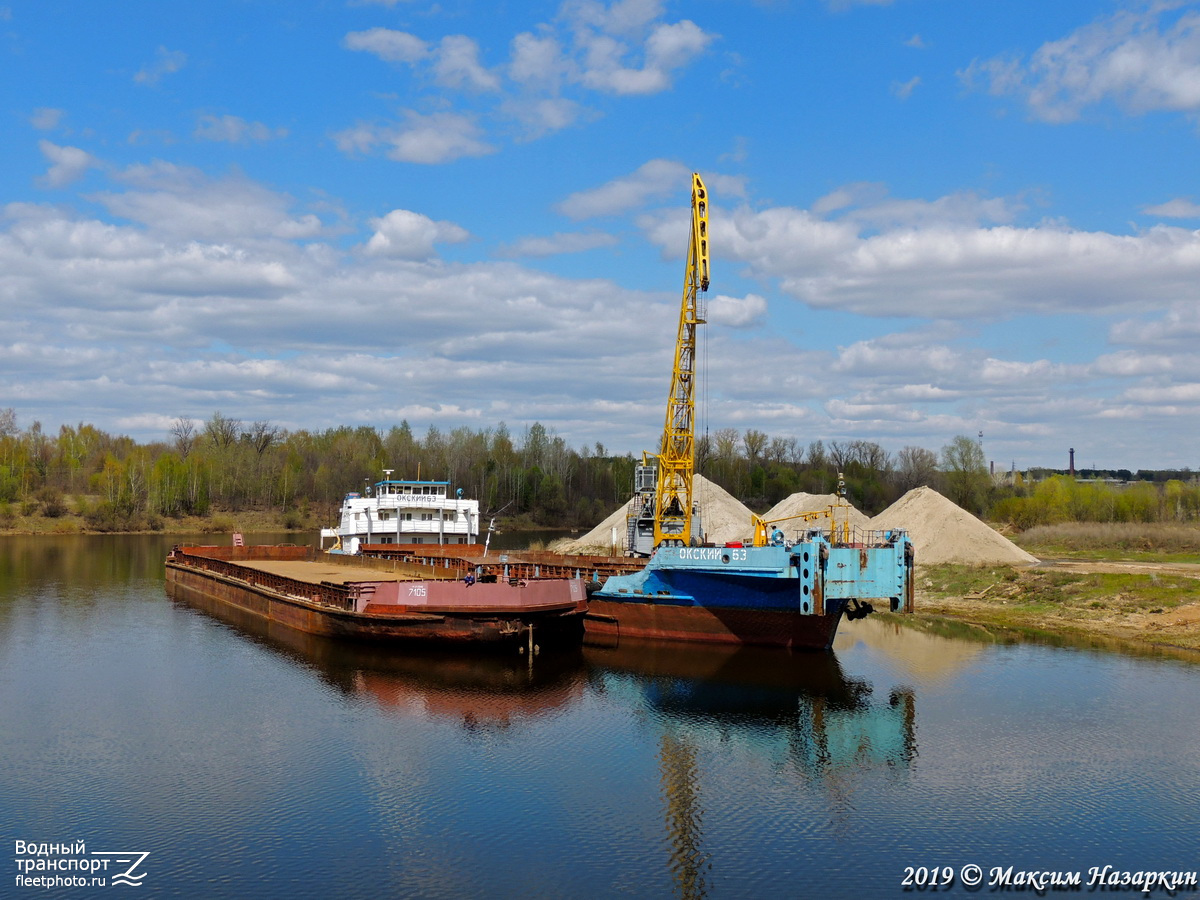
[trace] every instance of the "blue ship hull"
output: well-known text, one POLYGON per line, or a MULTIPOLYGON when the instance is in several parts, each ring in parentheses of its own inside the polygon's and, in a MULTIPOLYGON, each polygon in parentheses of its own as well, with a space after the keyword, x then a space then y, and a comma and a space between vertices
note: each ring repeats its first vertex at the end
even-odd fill
POLYGON ((903 531, 880 532, 861 542, 832 544, 819 534, 793 544, 758 547, 659 547, 640 573, 611 577, 589 598, 588 635, 610 635, 724 643, 766 644, 805 649, 829 649, 843 612, 862 610, 861 601, 884 600, 893 611, 912 611, 912 547, 903 531))

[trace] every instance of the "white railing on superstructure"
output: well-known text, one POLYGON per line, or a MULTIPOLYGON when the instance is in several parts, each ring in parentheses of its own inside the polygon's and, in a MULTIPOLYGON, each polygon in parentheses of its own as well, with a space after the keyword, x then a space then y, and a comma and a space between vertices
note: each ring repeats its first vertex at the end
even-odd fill
POLYGON ((458 509, 478 512, 478 501, 460 500, 440 496, 428 495, 385 494, 372 498, 360 498, 349 502, 353 505, 357 505, 366 508, 390 509, 406 507, 419 507, 437 509, 454 510, 458 509))

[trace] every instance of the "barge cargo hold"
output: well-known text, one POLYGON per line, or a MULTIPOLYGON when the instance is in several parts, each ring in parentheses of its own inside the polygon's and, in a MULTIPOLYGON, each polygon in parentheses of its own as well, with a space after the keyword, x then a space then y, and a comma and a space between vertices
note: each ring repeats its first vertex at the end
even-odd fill
POLYGON ((527 580, 484 582, 445 579, 429 568, 317 555, 311 548, 291 546, 250 546, 200 547, 174 547, 166 561, 167 592, 183 601, 196 596, 311 634, 382 641, 469 644, 531 650, 553 644, 578 645, 582 638, 586 599, 581 579, 527 580))

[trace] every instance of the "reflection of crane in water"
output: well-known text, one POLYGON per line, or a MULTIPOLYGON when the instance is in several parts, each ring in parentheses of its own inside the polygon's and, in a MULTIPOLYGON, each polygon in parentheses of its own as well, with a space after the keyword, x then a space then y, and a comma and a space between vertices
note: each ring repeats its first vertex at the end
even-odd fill
MULTIPOLYGON (((746 751, 789 782, 818 790, 835 825, 855 807, 854 796, 876 772, 903 779, 917 753, 915 695, 911 688, 895 687, 886 698, 874 698, 874 685, 864 679, 847 677, 833 654, 796 655, 772 648, 703 646, 624 641, 617 647, 584 646, 584 658, 606 694, 626 697, 657 724, 659 775, 666 847, 676 895, 685 899, 706 897, 713 885, 711 856, 704 849, 705 804, 702 778, 711 777, 703 753, 707 747, 715 757, 746 751)), ((717 804, 728 801, 729 791, 717 790, 717 804)))
POLYGON ((670 846, 670 865, 677 895, 686 900, 706 897, 705 873, 711 866, 708 854, 701 849, 704 811, 699 798, 699 772, 696 762, 696 751, 690 740, 679 736, 668 726, 663 733, 660 746, 661 788, 666 807, 666 823, 670 846))

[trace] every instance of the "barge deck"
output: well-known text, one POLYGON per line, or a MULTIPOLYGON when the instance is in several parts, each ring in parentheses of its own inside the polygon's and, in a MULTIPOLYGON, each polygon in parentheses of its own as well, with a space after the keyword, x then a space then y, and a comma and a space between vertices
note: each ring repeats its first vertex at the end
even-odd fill
POLYGON ((588 607, 581 579, 525 580, 485 583, 446 577, 447 572, 399 561, 326 556, 308 547, 283 546, 175 547, 166 560, 167 590, 175 597, 216 603, 308 633, 360 639, 505 646, 534 650, 547 643, 577 644, 582 640, 583 617, 588 607))

